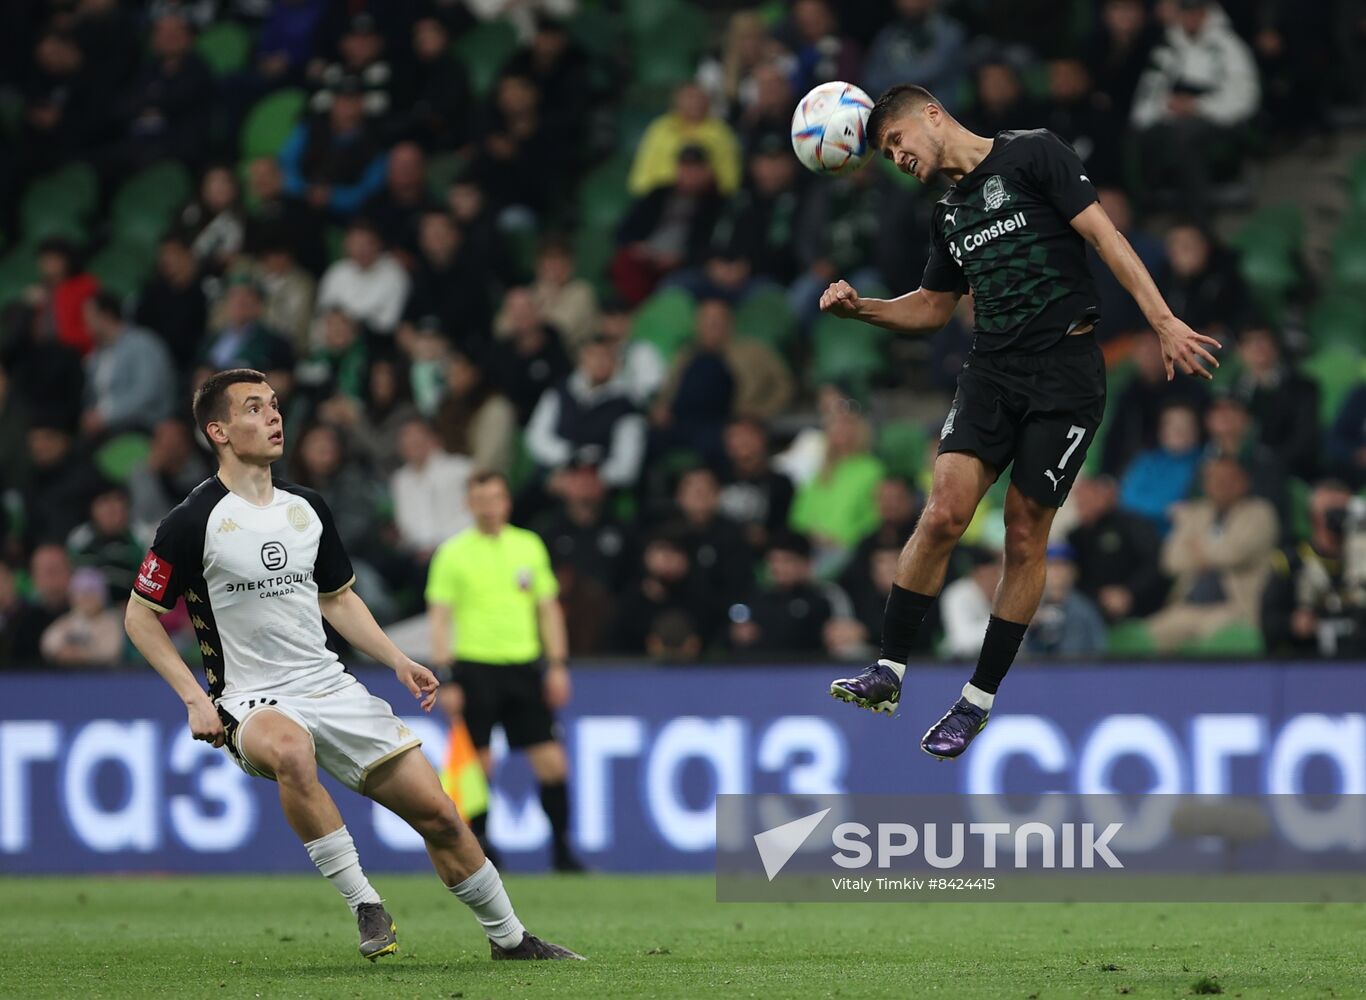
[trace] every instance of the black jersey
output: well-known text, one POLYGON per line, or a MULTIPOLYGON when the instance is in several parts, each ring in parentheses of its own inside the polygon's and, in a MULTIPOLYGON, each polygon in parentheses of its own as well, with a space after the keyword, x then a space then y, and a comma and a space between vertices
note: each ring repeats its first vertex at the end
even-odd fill
POLYGON ((1084 240, 1069 223, 1097 197, 1078 154, 1054 134, 1044 129, 999 132, 988 155, 944 195, 933 211, 931 252, 921 284, 930 291, 972 292, 975 317, 974 351, 985 353, 1007 350, 1037 352, 1057 344, 1070 330, 1099 320, 1099 300, 1088 268, 1084 240))

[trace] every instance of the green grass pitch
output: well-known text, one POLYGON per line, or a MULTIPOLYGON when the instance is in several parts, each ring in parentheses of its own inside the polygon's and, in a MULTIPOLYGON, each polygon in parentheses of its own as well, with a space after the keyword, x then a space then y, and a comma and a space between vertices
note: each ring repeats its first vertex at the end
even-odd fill
POLYGON ((378 875, 373 879, 398 923, 401 952, 374 965, 357 956, 354 923, 336 894, 317 876, 240 877, 0 878, 0 997, 348 998, 855 997, 1049 998, 1064 997, 1179 997, 1214 993, 1236 997, 1366 997, 1366 904, 716 904, 710 877, 509 877, 509 890, 527 926, 586 954, 587 963, 492 963, 473 917, 431 877, 378 875))

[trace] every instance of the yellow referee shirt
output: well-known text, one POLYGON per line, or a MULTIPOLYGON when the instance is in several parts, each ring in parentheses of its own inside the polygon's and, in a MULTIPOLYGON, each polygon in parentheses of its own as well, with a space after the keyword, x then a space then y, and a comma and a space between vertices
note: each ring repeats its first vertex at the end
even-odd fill
POLYGON ((538 603, 558 595, 558 587, 544 543, 535 533, 509 525, 492 537, 472 527, 447 540, 436 551, 431 562, 425 595, 428 602, 453 608, 453 654, 457 660, 497 664, 529 663, 542 656, 537 613, 538 603))

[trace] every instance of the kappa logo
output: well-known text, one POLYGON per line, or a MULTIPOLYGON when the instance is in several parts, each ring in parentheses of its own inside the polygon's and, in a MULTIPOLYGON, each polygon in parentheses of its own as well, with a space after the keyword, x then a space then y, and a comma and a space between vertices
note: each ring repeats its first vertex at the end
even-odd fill
POLYGON ((954 407, 950 409, 942 428, 940 438, 941 441, 947 438, 953 432, 955 424, 957 409, 954 407))
POLYGON ((1010 196, 1005 190, 1003 180, 998 174, 987 179, 983 189, 984 200, 987 211, 995 211, 1010 200, 1010 196))
POLYGON ((232 518, 228 517, 221 521, 217 529, 217 533, 230 533, 238 530, 241 528, 232 518))

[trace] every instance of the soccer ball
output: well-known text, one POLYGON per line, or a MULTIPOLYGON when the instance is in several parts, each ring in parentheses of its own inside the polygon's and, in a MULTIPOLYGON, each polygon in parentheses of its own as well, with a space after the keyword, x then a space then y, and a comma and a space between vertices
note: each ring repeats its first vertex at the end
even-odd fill
POLYGON ((837 81, 822 84, 811 90, 799 103, 792 118, 791 137, 793 148, 800 162, 813 173, 831 175, 853 170, 863 165, 873 152, 867 140, 866 123, 874 103, 865 92, 852 84, 837 81))

